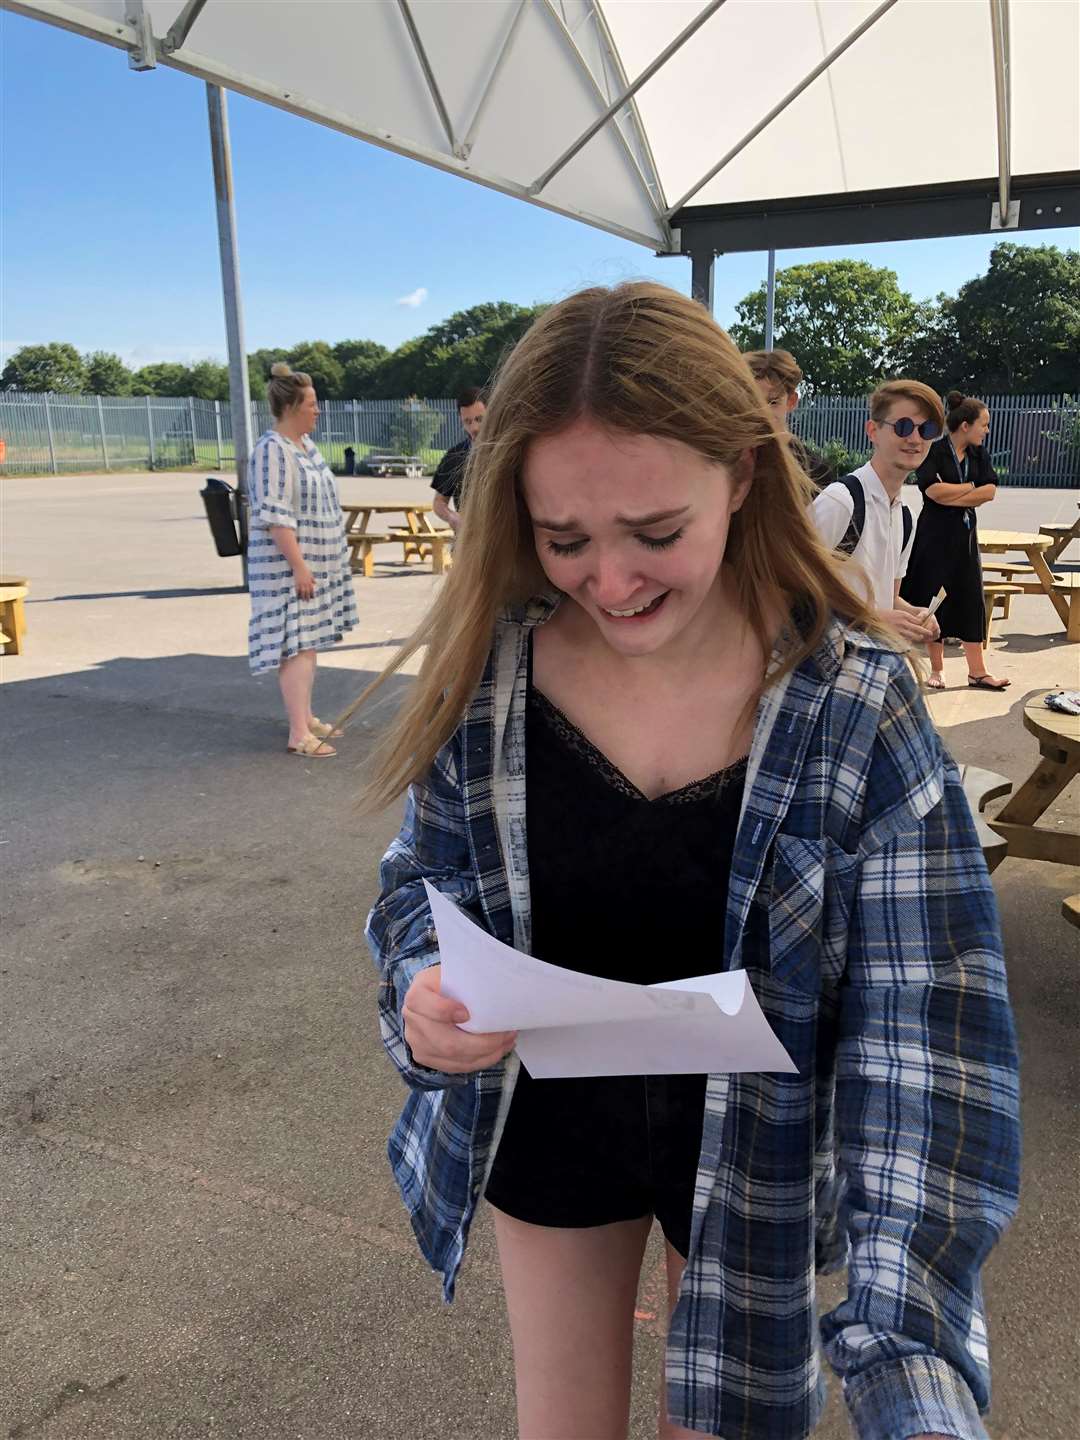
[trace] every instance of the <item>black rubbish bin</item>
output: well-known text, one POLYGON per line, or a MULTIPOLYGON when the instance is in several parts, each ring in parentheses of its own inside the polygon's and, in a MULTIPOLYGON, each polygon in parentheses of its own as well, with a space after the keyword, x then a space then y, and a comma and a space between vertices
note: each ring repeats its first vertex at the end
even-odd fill
POLYGON ((213 539, 218 555, 224 557, 238 556, 244 553, 237 528, 234 508, 235 488, 216 478, 209 477, 201 493, 213 539))
POLYGON ((344 475, 351 476, 355 475, 355 449, 351 446, 344 447, 344 475))

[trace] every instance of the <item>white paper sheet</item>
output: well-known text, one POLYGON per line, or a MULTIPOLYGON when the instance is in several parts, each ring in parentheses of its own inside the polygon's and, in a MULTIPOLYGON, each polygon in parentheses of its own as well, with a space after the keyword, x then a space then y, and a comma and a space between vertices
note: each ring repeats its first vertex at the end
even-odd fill
POLYGON ((727 972, 646 987, 567 970, 522 953, 489 935, 454 903, 425 881, 440 948, 442 993, 462 1002, 471 1013, 463 1029, 475 1033, 518 1030, 517 1052, 533 1079, 633 1074, 679 1074, 797 1070, 764 1017, 744 971, 727 972))

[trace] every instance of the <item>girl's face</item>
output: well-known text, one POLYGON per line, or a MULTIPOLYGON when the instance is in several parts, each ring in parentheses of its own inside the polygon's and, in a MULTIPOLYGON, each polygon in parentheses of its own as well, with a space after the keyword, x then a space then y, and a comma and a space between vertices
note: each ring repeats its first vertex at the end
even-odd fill
POLYGON ((750 487, 751 460, 748 453, 733 470, 710 461, 683 443, 651 436, 614 433, 585 417, 560 433, 535 440, 527 451, 523 473, 524 498, 532 521, 537 554, 548 579, 589 614, 612 649, 628 657, 654 654, 685 634, 692 622, 709 623, 708 599, 715 592, 732 514, 743 504, 750 487))
POLYGON ((295 407, 295 413, 302 426, 302 433, 309 434, 314 430, 320 413, 314 388, 309 386, 304 389, 302 397, 295 407))
POLYGON ((990 424, 990 418, 988 410, 983 410, 974 422, 966 423, 962 428, 966 431, 968 443, 975 446, 979 446, 983 444, 989 432, 990 424))

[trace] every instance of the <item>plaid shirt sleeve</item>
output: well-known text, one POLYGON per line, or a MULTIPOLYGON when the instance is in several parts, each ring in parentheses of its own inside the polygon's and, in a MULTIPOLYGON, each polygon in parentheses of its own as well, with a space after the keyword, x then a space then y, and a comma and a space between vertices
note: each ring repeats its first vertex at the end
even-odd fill
POLYGON ((425 879, 463 906, 476 900, 477 890, 468 848, 464 807, 458 780, 458 736, 440 752, 423 784, 409 786, 402 827, 380 865, 380 895, 367 920, 366 937, 381 977, 378 1000, 380 1031, 389 1055, 407 1083, 417 1089, 434 1089, 467 1084, 471 1076, 438 1072, 415 1063, 405 1039, 401 1007, 409 987, 419 971, 439 962, 437 939, 423 883, 425 879))
POLYGON ((856 1430, 866 1440, 901 1440, 926 1434, 984 1440, 979 1414, 989 1403, 988 1344, 979 1277, 981 1265, 1016 1209, 1019 1171, 1017 1058, 994 895, 956 768, 942 750, 906 666, 898 666, 885 701, 866 794, 875 800, 864 820, 861 870, 852 910, 847 969, 840 1006, 836 1086, 836 1131, 850 1247, 848 1299, 821 1322, 828 1357, 841 1376, 856 1430))

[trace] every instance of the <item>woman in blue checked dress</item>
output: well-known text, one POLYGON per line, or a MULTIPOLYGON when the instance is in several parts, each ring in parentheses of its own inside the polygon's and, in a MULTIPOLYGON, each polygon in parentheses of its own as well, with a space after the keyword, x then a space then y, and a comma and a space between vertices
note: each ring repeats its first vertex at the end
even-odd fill
POLYGON ((279 362, 273 366, 267 394, 275 424, 254 445, 249 465, 250 528, 248 558, 252 610, 249 628, 249 662, 255 675, 277 669, 289 723, 288 752, 314 758, 327 758, 337 753, 325 738, 341 734, 313 714, 312 701, 317 651, 329 649, 359 622, 337 487, 331 471, 310 438, 320 412, 310 376, 279 362))
POLYGON ((662 1230, 668 1292, 666 1380, 657 1429, 661 1439, 804 1440, 822 1413, 821 1347, 839 1375, 860 1440, 982 1440, 989 1371, 979 1268, 1015 1208, 1018 1176, 1016 1059, 994 896, 956 768, 943 752, 896 636, 884 631, 810 528, 800 473, 743 360, 701 305, 652 283, 586 290, 546 310, 503 365, 469 478, 469 516, 445 592, 399 658, 426 650, 370 783, 373 805, 407 793, 404 824, 385 857, 367 934, 378 964, 382 1040, 411 1090, 388 1151, 420 1248, 451 1296, 477 1205, 491 1206, 513 1342, 521 1440, 626 1440, 636 1296, 650 1228, 662 1230), (644 986, 743 968, 796 1073, 713 1073, 533 1079, 517 1058, 513 1033, 466 1033, 467 1009, 440 989, 440 957, 424 882, 448 894, 498 939, 565 968, 644 986), (818 1323, 815 1272, 848 1262, 847 1296, 818 1323))

